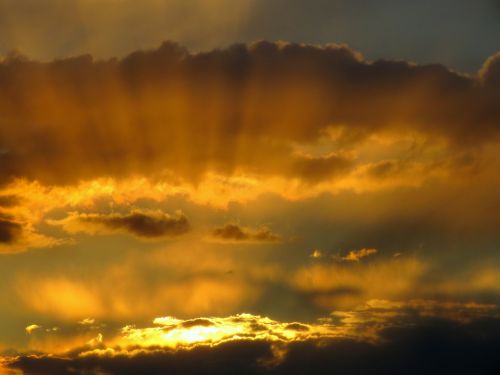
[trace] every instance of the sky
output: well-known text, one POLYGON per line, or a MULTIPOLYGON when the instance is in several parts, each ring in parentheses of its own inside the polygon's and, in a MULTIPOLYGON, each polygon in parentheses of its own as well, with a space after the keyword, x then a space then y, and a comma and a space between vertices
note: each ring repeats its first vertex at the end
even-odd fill
POLYGON ((500 159, 500 3, 493 1, 456 1, 196 0, 16 0, 0 0, 0 333, 0 374, 155 374, 159 373, 270 374, 336 373, 343 374, 495 374, 500 368, 497 351, 500 340, 500 198, 498 194, 500 159))

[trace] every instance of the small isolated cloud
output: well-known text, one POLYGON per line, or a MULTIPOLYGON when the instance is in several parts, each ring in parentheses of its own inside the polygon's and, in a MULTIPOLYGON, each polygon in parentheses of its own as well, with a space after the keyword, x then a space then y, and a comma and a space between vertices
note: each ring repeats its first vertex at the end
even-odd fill
POLYGON ((101 344, 102 344, 103 340, 103 335, 100 333, 98 333, 97 336, 91 339, 87 342, 87 345, 91 347, 97 346, 101 344))
POLYGON ((316 249, 311 253, 310 257, 317 259, 323 257, 323 252, 321 250, 317 249, 316 249))
POLYGON ((342 260, 347 261, 358 262, 363 258, 373 255, 377 253, 377 249, 371 248, 363 248, 359 250, 352 250, 345 256, 341 258, 342 260))
POLYGON ((93 318, 85 318, 81 320, 78 323, 78 324, 83 325, 91 325, 95 324, 95 319, 93 318))
POLYGON ((71 233, 105 234, 126 233, 142 239, 154 239, 179 236, 186 233, 190 230, 190 224, 187 218, 182 212, 177 212, 174 216, 160 211, 142 210, 134 210, 127 214, 121 214, 117 213, 107 214, 93 213, 89 214, 74 212, 64 219, 60 220, 50 220, 49 224, 62 226, 66 232, 71 233))
POLYGON ((255 228, 242 227, 236 224, 228 223, 221 227, 216 228, 212 231, 211 240, 214 240, 218 242, 236 243, 274 243, 280 241, 280 237, 267 227, 263 226, 259 228, 255 228))
POLYGON ((25 329, 25 331, 29 334, 30 334, 37 330, 41 328, 41 326, 36 324, 30 324, 32 325, 28 325, 25 329))

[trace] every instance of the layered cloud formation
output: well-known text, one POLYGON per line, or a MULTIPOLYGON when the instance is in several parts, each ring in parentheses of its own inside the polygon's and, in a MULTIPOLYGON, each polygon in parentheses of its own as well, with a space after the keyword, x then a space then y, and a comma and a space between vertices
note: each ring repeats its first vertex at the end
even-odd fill
MULTIPOLYGON (((140 174, 158 175, 170 171, 180 178, 196 181, 207 172, 217 172, 231 175, 238 171, 300 179, 306 182, 317 182, 353 171, 357 159, 345 149, 351 144, 372 134, 395 131, 438 137, 451 146, 468 149, 498 139, 498 57, 492 57, 476 77, 463 76, 438 65, 418 66, 404 62, 382 61, 370 62, 346 47, 333 45, 324 47, 262 42, 193 55, 176 44, 166 42, 157 50, 134 53, 121 60, 94 61, 89 55, 45 64, 14 57, 1 63, 0 70, 1 104, 0 163, 3 182, 18 178, 36 179, 48 183, 74 183, 80 180, 106 176, 123 177, 140 174), (319 155, 304 151, 301 147, 329 135, 339 143, 337 149, 319 155)), ((371 174, 381 175, 399 167, 387 163, 372 167, 371 174)))
MULTIPOLYGON (((409 303, 391 303, 387 301, 372 301, 355 311, 339 313, 314 324, 282 323, 264 317, 247 314, 218 318, 201 318, 190 320, 182 320, 171 317, 156 318, 154 327, 140 328, 128 326, 122 328, 119 334, 107 340, 95 329, 103 329, 98 325, 90 326, 85 336, 80 333, 80 345, 60 353, 3 358, 5 369, 20 369, 26 373, 47 374, 72 372, 121 374, 138 372, 161 373, 168 371, 179 371, 183 373, 198 373, 201 367, 205 373, 230 373, 234 371, 250 374, 297 374, 306 372, 323 373, 338 371, 348 374, 396 373, 407 372, 412 374, 446 371, 458 374, 476 371, 488 373, 498 367, 498 360, 491 349, 499 342, 498 317, 486 320, 480 318, 485 314, 491 317, 495 310, 493 306, 469 305, 449 305, 428 301, 413 301, 409 303), (467 355, 456 359, 456 351, 467 355), (421 361, 422 357, 432 361, 421 361)), ((35 336, 37 325, 31 325, 29 333, 35 336)), ((54 335, 49 330, 40 336, 54 335)))
POLYGON ((118 373, 157 372, 159 367, 179 372, 195 372, 192 364, 205 363, 209 372, 303 373, 314 358, 326 372, 342 369, 356 373, 415 373, 469 369, 480 360, 485 373, 498 365, 491 348, 498 340, 500 215, 497 211, 500 158, 500 55, 492 55, 476 74, 463 74, 441 65, 419 65, 404 61, 368 60, 345 45, 312 45, 261 41, 198 53, 171 42, 121 58, 98 60, 88 55, 43 63, 15 55, 0 61, 0 290, 0 321, 12 322, 0 333, 1 365, 31 373, 118 373), (408 363, 440 352, 436 367, 423 364, 408 370, 408 363), (452 362, 449 352, 471 351, 471 357, 452 362), (387 360, 397 347, 402 362, 387 360))

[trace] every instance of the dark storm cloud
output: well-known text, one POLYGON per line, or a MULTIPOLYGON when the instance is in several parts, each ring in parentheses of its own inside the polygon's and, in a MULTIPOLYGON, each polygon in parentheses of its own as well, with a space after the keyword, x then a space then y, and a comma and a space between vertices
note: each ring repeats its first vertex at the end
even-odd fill
POLYGON ((218 241, 227 242, 240 242, 271 243, 280 241, 280 237, 274 233, 267 227, 263 227, 255 229, 242 227, 236 224, 228 223, 221 227, 215 228, 212 232, 212 238, 218 241))
POLYGON ((498 139, 500 115, 497 99, 500 88, 496 81, 496 59, 491 59, 479 77, 462 76, 439 65, 420 66, 398 61, 366 61, 347 47, 337 46, 318 47, 293 44, 261 42, 248 45, 235 45, 226 49, 194 54, 175 44, 165 43, 157 50, 136 52, 121 60, 94 61, 89 55, 45 64, 16 57, 0 63, 0 148, 0 168, 3 181, 19 176, 51 183, 70 183, 100 176, 128 176, 132 174, 156 174, 168 169, 187 179, 196 180, 208 170, 230 174, 237 170, 290 177, 314 182, 349 171, 352 161, 350 156, 338 154, 318 158, 294 153, 291 144, 309 144, 325 134, 325 130, 342 126, 348 136, 392 130, 420 132, 428 136, 441 136, 462 147, 498 139))
POLYGON ((494 374, 500 370, 500 362, 497 351, 500 344, 500 322, 496 319, 482 319, 463 324, 443 319, 414 318, 413 324, 405 324, 389 328, 382 332, 383 339, 377 343, 346 339, 322 339, 278 345, 263 341, 238 341, 225 343, 214 347, 198 347, 193 349, 176 351, 158 348, 142 351, 135 355, 98 356, 94 355, 64 357, 36 356, 20 356, 12 360, 10 367, 33 375, 74 373, 81 374, 134 374, 138 373, 153 374, 168 373, 197 374, 201 372, 209 374, 347 374, 494 374), (275 356, 278 351, 284 354, 283 358, 275 356))
POLYGON ((73 213, 64 220, 50 222, 55 225, 60 225, 69 232, 105 233, 122 232, 128 233, 140 238, 150 239, 179 236, 186 233, 190 230, 190 224, 186 216, 181 213, 174 215, 153 211, 142 211, 136 210, 126 214, 83 214, 73 213))

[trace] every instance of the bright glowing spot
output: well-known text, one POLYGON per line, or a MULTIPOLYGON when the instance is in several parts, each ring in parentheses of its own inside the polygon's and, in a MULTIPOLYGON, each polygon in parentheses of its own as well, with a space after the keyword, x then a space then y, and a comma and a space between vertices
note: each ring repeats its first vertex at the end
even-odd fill
POLYGON ((318 259, 316 258, 321 258, 323 255, 322 251, 317 249, 315 249, 310 256, 313 258, 318 259))
POLYGON ((136 328, 128 325, 122 329, 123 335, 120 339, 120 345, 137 345, 146 346, 155 345, 174 348, 191 346, 199 344, 210 345, 216 345, 223 342, 240 339, 278 341, 292 341, 305 340, 312 337, 323 336, 337 337, 342 335, 342 328, 328 324, 310 325, 299 323, 284 323, 275 321, 268 318, 247 314, 238 315, 222 318, 203 318, 182 321, 171 317, 158 318, 153 321, 159 327, 147 328, 136 328))
POLYGON ((36 324, 32 324, 28 326, 25 329, 25 331, 29 334, 30 334, 36 330, 41 328, 42 327, 36 324))

